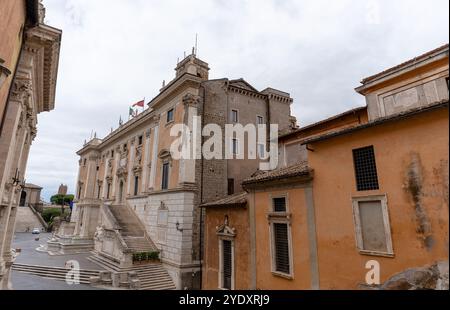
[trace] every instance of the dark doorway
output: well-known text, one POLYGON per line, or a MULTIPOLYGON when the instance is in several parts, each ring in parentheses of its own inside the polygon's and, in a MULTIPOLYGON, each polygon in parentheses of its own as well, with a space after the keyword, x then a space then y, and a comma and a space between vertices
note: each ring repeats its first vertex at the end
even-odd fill
POLYGON ((124 185, 123 181, 120 181, 119 194, 119 202, 122 203, 123 201, 123 195, 124 185))
POLYGON ((20 204, 18 204, 22 207, 25 207, 26 205, 26 199, 27 193, 24 191, 21 192, 20 204))

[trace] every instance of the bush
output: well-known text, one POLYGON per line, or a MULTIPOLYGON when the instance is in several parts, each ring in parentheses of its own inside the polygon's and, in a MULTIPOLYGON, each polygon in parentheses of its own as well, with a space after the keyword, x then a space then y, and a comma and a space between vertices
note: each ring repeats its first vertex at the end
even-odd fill
POLYGON ((53 195, 50 199, 51 203, 58 205, 69 205, 74 199, 74 195, 53 195))
POLYGON ((141 262, 143 261, 158 260, 159 258, 159 252, 155 251, 151 252, 146 252, 134 253, 132 256, 133 262, 137 262, 137 261, 141 262))
POLYGON ((54 217, 62 216, 61 215, 61 209, 57 208, 51 208, 47 209, 44 209, 43 213, 42 214, 43 219, 49 224, 52 222, 54 217))
POLYGON ((60 208, 46 208, 48 209, 44 209, 42 213, 42 217, 46 223, 50 225, 53 223, 53 219, 56 217, 60 217, 63 218, 68 215, 70 214, 70 213, 67 209, 63 215, 60 208))

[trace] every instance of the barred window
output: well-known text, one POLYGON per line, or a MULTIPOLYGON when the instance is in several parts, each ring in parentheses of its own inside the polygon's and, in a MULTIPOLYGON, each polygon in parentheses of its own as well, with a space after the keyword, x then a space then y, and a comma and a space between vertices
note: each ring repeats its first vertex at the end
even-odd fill
POLYGON ((169 163, 164 163, 162 169, 162 190, 167 190, 169 186, 169 163))
POLYGON ((273 206, 274 212, 286 212, 286 198, 284 197, 280 197, 278 198, 274 198, 273 201, 273 206))
POLYGON ((232 280, 232 242, 228 240, 223 240, 222 248, 223 252, 222 254, 223 264, 223 279, 222 288, 231 290, 232 286, 231 284, 232 280))
POLYGON ((379 188, 376 164, 373 145, 371 146, 353 150, 353 154, 355 174, 357 186, 357 191, 378 190, 379 188))
POLYGON ((290 274, 290 264, 289 251, 288 228, 288 223, 273 223, 274 237, 274 247, 275 253, 274 254, 275 262, 275 271, 280 272, 287 274, 290 274))

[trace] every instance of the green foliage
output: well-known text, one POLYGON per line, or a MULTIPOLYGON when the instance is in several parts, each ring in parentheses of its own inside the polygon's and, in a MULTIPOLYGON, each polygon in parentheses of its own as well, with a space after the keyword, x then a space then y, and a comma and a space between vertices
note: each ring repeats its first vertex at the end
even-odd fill
MULTIPOLYGON (((56 217, 61 217, 62 213, 60 208, 48 208, 43 210, 42 215, 43 219, 50 225, 53 223, 53 219, 56 217)), ((64 216, 68 215, 68 214, 67 210, 63 215, 64 216)))
POLYGON ((147 261, 158 260, 159 258, 159 252, 155 251, 151 251, 153 252, 146 252, 134 253, 132 257, 134 263, 135 262, 143 262, 147 261))
POLYGON ((60 195, 56 194, 58 195, 53 195, 50 199, 50 200, 52 204, 63 205, 69 205, 74 199, 74 195, 60 195))

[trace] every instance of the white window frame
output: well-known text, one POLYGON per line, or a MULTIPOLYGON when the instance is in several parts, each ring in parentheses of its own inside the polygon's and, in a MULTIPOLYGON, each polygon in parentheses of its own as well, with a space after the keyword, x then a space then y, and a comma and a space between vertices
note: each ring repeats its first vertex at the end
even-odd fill
POLYGON ((394 253, 392 239, 389 216, 387 195, 370 195, 372 196, 352 197, 352 206, 355 231, 356 246, 361 255, 366 255, 377 256, 390 257, 394 257, 394 253), (359 211, 359 202, 367 202, 369 201, 380 201, 381 205, 386 241, 387 252, 373 251, 364 249, 361 222, 359 211))
POLYGON ((235 109, 231 109, 231 122, 237 124, 235 123, 239 123, 239 110, 235 109), (234 112, 236 112, 236 119, 234 119, 234 112))
POLYGON ((266 151, 266 145, 263 143, 258 143, 257 146, 258 158, 261 159, 265 159, 266 151), (263 147, 262 152, 261 151, 261 146, 263 147))
POLYGON ((174 122, 175 120, 175 107, 168 109, 166 113, 166 124, 170 124, 174 122), (169 112, 172 111, 172 119, 169 120, 169 112))
POLYGON ((239 155, 239 139, 235 138, 232 138, 231 141, 231 151, 232 155, 239 155), (234 143, 236 140, 236 147, 235 149, 235 145, 234 143))
POLYGON ((265 123, 264 117, 260 115, 257 115, 256 118, 256 124, 259 125, 264 125, 265 123), (259 121, 261 118, 262 122, 260 123, 259 121))
POLYGON ((223 241, 230 241, 231 243, 231 266, 232 270, 231 275, 231 290, 235 290, 235 246, 234 237, 230 236, 230 237, 221 235, 218 239, 219 241, 219 279, 218 288, 222 290, 230 290, 228 289, 223 287, 223 278, 224 280, 223 274, 224 270, 223 269, 224 265, 223 260, 224 260, 223 253, 223 241))
POLYGON ((269 250, 270 248, 271 266, 271 273, 276 276, 282 277, 288 279, 294 279, 294 271, 293 248, 292 238, 291 223, 291 214, 289 211, 289 197, 288 193, 284 194, 274 195, 269 195, 270 203, 270 209, 268 214, 269 228, 270 243, 269 250), (287 224, 289 256, 289 273, 284 273, 276 270, 276 266, 274 229, 273 227, 275 223, 287 224), (286 206, 286 212, 274 212, 274 198, 285 198, 286 206))

